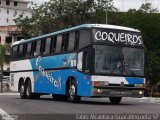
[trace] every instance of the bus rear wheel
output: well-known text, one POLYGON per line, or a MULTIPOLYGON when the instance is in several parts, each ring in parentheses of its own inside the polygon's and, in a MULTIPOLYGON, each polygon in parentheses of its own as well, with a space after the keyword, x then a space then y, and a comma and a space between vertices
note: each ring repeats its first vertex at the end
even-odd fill
POLYGON ((75 80, 71 80, 70 82, 69 91, 68 90, 69 96, 69 100, 72 102, 79 102, 81 98, 80 96, 77 96, 77 88, 76 81, 75 80))
POLYGON ((24 82, 21 82, 20 85, 20 89, 19 90, 21 99, 25 99, 26 98, 26 94, 24 82))
POLYGON ((119 104, 121 102, 122 98, 123 97, 109 97, 109 99, 112 105, 113 104, 119 104))
POLYGON ((33 97, 33 95, 31 91, 31 81, 29 81, 31 80, 27 81, 25 91, 26 89, 26 97, 29 99, 33 97))

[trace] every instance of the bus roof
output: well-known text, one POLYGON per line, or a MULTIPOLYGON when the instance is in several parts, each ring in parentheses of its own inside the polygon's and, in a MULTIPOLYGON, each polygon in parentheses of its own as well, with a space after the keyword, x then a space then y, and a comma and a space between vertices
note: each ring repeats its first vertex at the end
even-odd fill
POLYGON ((100 24, 83 24, 81 25, 65 29, 55 32, 54 32, 47 34, 39 36, 24 40, 24 39, 21 40, 13 43, 12 46, 22 43, 29 42, 30 41, 42 39, 48 37, 62 33, 67 32, 74 30, 80 29, 83 28, 103 28, 114 29, 123 30, 135 32, 141 32, 139 30, 127 27, 120 26, 114 25, 100 24))

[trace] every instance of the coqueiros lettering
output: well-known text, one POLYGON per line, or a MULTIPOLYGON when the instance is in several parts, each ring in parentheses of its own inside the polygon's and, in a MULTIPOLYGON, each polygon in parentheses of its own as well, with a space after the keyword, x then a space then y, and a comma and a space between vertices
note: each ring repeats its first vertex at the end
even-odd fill
POLYGON ((41 60, 41 56, 39 56, 36 61, 36 66, 43 76, 45 76, 58 90, 62 89, 61 88, 61 79, 59 76, 58 80, 54 79, 52 76, 52 74, 46 71, 45 70, 42 66, 39 65, 39 64, 41 60))
POLYGON ((114 43, 121 43, 134 45, 136 44, 141 45, 142 43, 142 36, 138 35, 133 35, 126 33, 119 33, 109 32, 105 32, 97 31, 95 34, 95 39, 98 41, 108 41, 114 43))

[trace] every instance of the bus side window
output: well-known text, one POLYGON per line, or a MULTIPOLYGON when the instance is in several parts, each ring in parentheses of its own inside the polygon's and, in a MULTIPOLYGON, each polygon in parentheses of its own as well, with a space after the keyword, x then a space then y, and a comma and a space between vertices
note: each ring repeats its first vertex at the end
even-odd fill
POLYGON ((46 39, 42 39, 41 42, 40 54, 45 55, 46 42, 46 39))
POLYGON ((39 40, 38 42, 37 40, 36 51, 35 52, 37 53, 34 53, 37 58, 40 54, 41 52, 41 40, 39 40))
POLYGON ((46 40, 45 49, 43 54, 46 55, 50 53, 51 43, 52 38, 47 38, 46 40))
POLYGON ((18 51, 16 50, 18 50, 18 46, 14 46, 12 49, 12 60, 13 60, 17 59, 17 55, 18 51))
POLYGON ((64 49, 63 51, 68 51, 69 38, 69 33, 65 34, 64 49))
POLYGON ((31 49, 32 43, 28 43, 27 45, 26 56, 26 57, 30 57, 31 53, 31 49))
POLYGON ((26 57, 27 47, 27 43, 23 44, 23 57, 26 57))
POLYGON ((51 42, 50 53, 55 53, 56 51, 56 46, 57 40, 57 36, 53 36, 51 39, 51 42))
POLYGON ((31 51, 31 55, 33 58, 36 51, 36 47, 37 41, 33 41, 35 42, 32 42, 32 47, 31 51))
POLYGON ((71 51, 74 50, 74 49, 75 45, 74 47, 75 43, 75 37, 76 33, 74 32, 73 32, 69 34, 68 44, 67 51, 71 51))
POLYGON ((77 50, 78 46, 79 38, 78 40, 79 36, 79 32, 77 31, 76 30, 75 35, 74 48, 74 50, 77 50))
POLYGON ((19 48, 19 53, 18 54, 19 58, 22 58, 23 56, 23 44, 21 44, 19 48))
POLYGON ((91 44, 91 35, 89 30, 81 30, 79 34, 79 49, 80 49, 87 46, 87 45, 91 44))
POLYGON ((62 35, 58 36, 57 37, 56 48, 56 52, 61 52, 62 46, 62 35))
POLYGON ((61 46, 61 52, 65 51, 65 43, 66 35, 62 35, 62 39, 61 46))

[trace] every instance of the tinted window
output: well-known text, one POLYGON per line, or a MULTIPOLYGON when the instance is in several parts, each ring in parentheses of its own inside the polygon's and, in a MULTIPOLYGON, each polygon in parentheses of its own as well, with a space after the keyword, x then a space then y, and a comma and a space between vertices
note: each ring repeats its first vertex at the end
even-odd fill
POLYGON ((42 39, 44 40, 41 40, 41 46, 40 51, 43 55, 45 53, 46 43, 46 39, 42 39))
POLYGON ((26 57, 30 57, 31 53, 31 47, 32 43, 28 43, 27 46, 27 48, 26 57))
POLYGON ((61 45, 62 43, 62 35, 61 35, 57 37, 56 50, 56 52, 60 52, 62 47, 61 45))
POLYGON ((56 50, 57 37, 55 36, 56 37, 52 37, 51 44, 51 51, 50 49, 51 53, 54 53, 56 50))
POLYGON ((45 55, 50 53, 51 43, 51 38, 47 38, 46 41, 44 54, 45 55))
POLYGON ((34 54, 36 51, 36 46, 37 42, 32 42, 32 54, 30 55, 34 56, 34 54))
POLYGON ((84 50, 84 68, 85 72, 89 73, 89 71, 90 73, 92 68, 93 62, 92 63, 93 58, 93 54, 94 50, 91 48, 87 48, 89 49, 84 50))
POLYGON ((23 56, 25 57, 26 56, 27 48, 27 44, 26 42, 23 46, 23 56))
POLYGON ((23 55, 23 45, 21 43, 19 50, 19 55, 18 55, 21 59, 23 55))
POLYGON ((75 41, 74 43, 75 39, 75 32, 71 33, 69 35, 68 47, 67 51, 73 50, 74 49, 74 45, 75 41))
POLYGON ((14 46, 12 49, 12 59, 16 59, 17 55, 17 52, 18 48, 17 50, 18 46, 14 46))
POLYGON ((40 55, 41 51, 41 41, 39 41, 41 40, 37 41, 36 50, 36 55, 40 55))
POLYGON ((143 49, 133 48, 122 47, 114 46, 107 46, 97 45, 93 47, 95 48, 95 72, 99 74, 103 74, 120 75, 126 75, 139 76, 143 76, 144 74, 144 54, 143 49))
POLYGON ((91 39, 90 35, 91 37, 90 32, 89 30, 82 30, 80 31, 79 40, 79 48, 81 48, 85 47, 91 43, 91 39))

